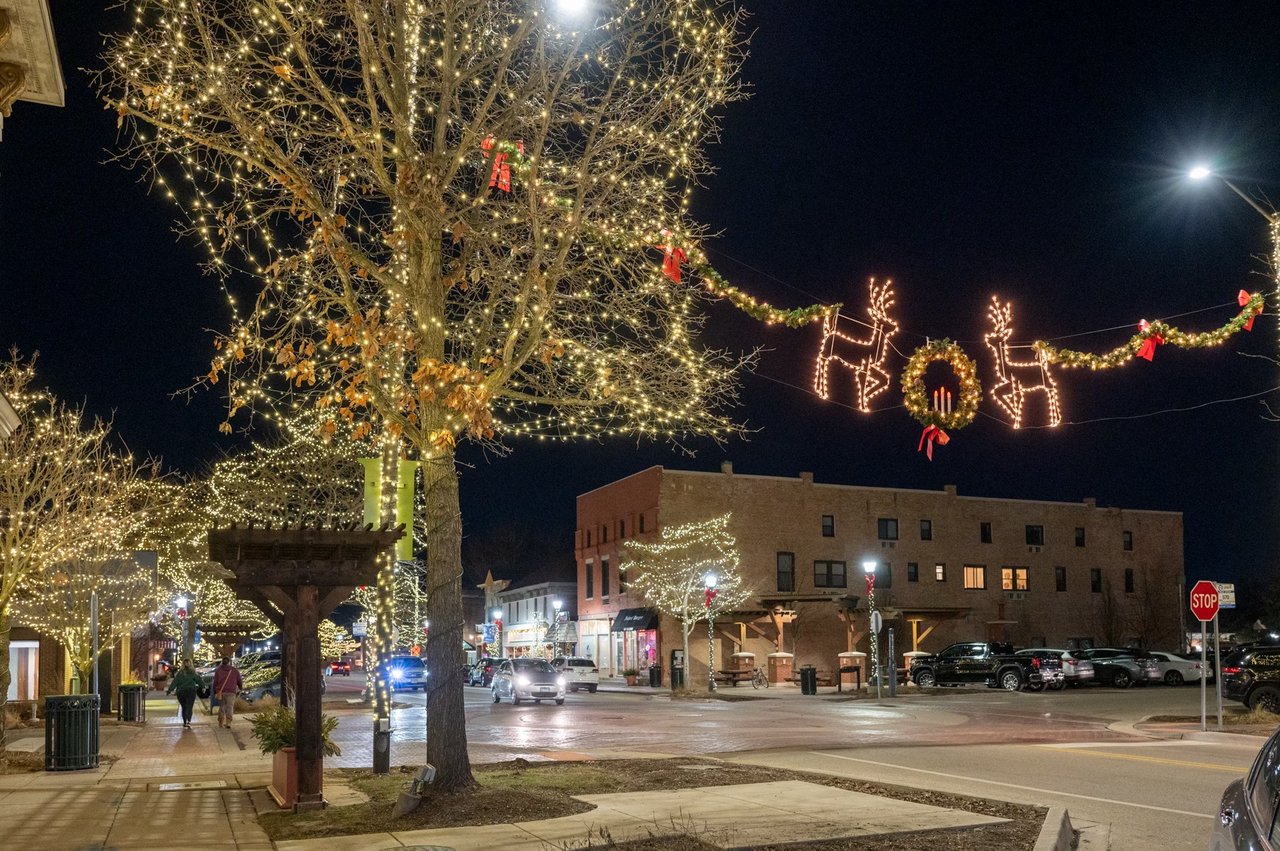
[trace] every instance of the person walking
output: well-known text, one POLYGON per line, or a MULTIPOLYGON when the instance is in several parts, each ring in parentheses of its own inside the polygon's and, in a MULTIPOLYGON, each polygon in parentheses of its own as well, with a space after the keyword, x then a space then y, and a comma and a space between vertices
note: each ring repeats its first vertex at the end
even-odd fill
POLYGON ((238 694, 243 688, 243 679, 238 669, 232 665, 230 657, 223 656, 220 664, 214 671, 212 682, 212 693, 216 696, 219 703, 219 727, 230 728, 234 713, 235 702, 238 694))
POLYGON ((182 666, 177 672, 167 689, 168 695, 176 692, 181 709, 181 714, 184 728, 190 728, 194 703, 198 692, 203 684, 203 678, 193 669, 191 661, 188 659, 183 661, 182 666))

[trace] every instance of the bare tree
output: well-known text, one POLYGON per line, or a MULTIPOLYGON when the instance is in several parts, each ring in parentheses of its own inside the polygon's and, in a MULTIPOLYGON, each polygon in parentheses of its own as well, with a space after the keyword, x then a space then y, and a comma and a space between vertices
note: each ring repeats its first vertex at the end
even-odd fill
POLYGON ((832 310, 826 306, 780 311, 737 290, 711 268, 699 244, 706 231, 687 215, 696 176, 711 170, 702 148, 718 136, 717 110, 738 98, 743 13, 727 0, 637 0, 623 4, 593 3, 572 21, 538 0, 311 0, 152 0, 141 4, 134 31, 109 39, 101 92, 131 131, 126 156, 151 169, 158 186, 182 203, 191 233, 206 241, 214 270, 242 269, 261 283, 220 343, 207 382, 226 379, 232 415, 273 393, 308 393, 384 445, 389 458, 414 453, 423 461, 431 619, 443 632, 429 644, 428 755, 442 789, 470 786, 461 683, 455 671, 462 630, 460 543, 456 442, 465 437, 489 443, 510 436, 564 439, 625 434, 673 440, 696 434, 722 438, 735 428, 721 411, 736 398, 735 376, 744 360, 697 344, 700 301, 721 297, 762 320, 799 326, 832 310), (702 287, 682 283, 685 266, 702 287))

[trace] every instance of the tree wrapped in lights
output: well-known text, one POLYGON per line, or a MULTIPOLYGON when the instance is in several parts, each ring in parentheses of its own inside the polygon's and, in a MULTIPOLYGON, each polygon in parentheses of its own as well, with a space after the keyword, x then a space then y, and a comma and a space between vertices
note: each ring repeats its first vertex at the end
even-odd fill
MULTIPOLYGON (((12 618, 19 594, 41 591, 42 573, 48 565, 71 562, 112 541, 123 489, 138 473, 131 459, 122 458, 109 446, 109 427, 99 419, 87 424, 82 411, 67 406, 36 386, 34 360, 24 360, 14 351, 8 361, 0 364, 0 390, 21 418, 21 424, 8 437, 0 438, 0 718, 4 710, 11 678, 9 653, 12 618)), ((0 764, 4 760, 5 733, 0 723, 0 764)))
POLYGON ((320 644, 320 654, 322 659, 339 659, 353 652, 359 647, 359 643, 345 630, 327 618, 320 620, 318 631, 320 644))
POLYGON ((629 540, 623 545, 620 572, 625 573, 629 591, 637 593, 658 611, 680 623, 685 659, 690 661, 689 638, 697 623, 706 618, 713 622, 718 613, 735 610, 750 598, 753 592, 744 586, 736 540, 730 530, 731 514, 727 513, 708 520, 664 527, 657 541, 629 540), (705 577, 714 573, 716 580, 714 597, 706 591, 705 577))
POLYGON ((688 216, 692 186, 710 168, 702 148, 718 136, 718 109, 740 97, 742 11, 720 0, 640 0, 624 4, 593 4, 577 20, 560 19, 536 0, 317 0, 304 4, 265 0, 143 0, 132 32, 109 40, 102 95, 132 132, 129 153, 153 171, 158 187, 184 205, 191 232, 206 242, 214 269, 247 271, 261 286, 222 339, 207 381, 226 380, 232 414, 277 393, 311 394, 354 426, 356 437, 381 435, 394 450, 422 456, 426 497, 431 622, 428 759, 437 769, 437 788, 471 785, 458 658, 462 626, 456 444, 463 437, 485 442, 518 435, 547 439, 632 435, 672 439, 727 436, 735 427, 724 415, 744 360, 697 344, 701 303, 721 297, 763 320, 796 326, 831 313, 825 305, 786 312, 754 300, 713 272, 700 245, 707 231, 688 216), (678 248, 702 287, 682 283, 678 248))

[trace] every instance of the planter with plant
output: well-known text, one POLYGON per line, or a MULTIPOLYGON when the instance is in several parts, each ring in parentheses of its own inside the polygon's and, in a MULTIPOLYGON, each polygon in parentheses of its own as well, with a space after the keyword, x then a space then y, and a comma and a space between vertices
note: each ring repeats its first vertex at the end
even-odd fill
POLYGON ((638 669, 634 668, 627 668, 622 671, 622 675, 626 680, 627 686, 634 686, 637 684, 637 680, 639 673, 638 669))
MULTIPOLYGON (((289 707, 277 706, 257 713, 251 721, 251 732, 263 754, 270 754, 273 758, 272 781, 268 791, 281 807, 291 808, 297 803, 298 771, 296 752, 296 717, 289 707)), ((326 715, 321 715, 321 743, 323 756, 336 756, 341 754, 339 746, 332 740, 331 734, 337 724, 337 719, 326 715)))

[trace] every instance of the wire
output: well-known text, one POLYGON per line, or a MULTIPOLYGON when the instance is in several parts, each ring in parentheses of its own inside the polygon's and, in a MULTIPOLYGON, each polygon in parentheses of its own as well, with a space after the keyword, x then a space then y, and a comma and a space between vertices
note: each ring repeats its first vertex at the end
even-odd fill
MULTIPOLYGON (((1021 430, 1061 428, 1065 426, 1080 425, 1103 422, 1131 420, 1148 418, 1170 413, 1180 413, 1193 411, 1208 407, 1252 399, 1267 395, 1280 390, 1280 385, 1256 393, 1235 397, 1214 400, 1186 407, 1165 409, 1141 414, 1105 417, 1079 421, 1064 421, 1057 426, 1043 425, 1023 425, 1021 430)), ((1007 421, 978 410, 978 414, 999 423, 1008 425, 1007 421)))
POLYGON ((812 390, 765 374, 758 371, 755 371, 747 374, 784 386, 794 389, 818 399, 824 403, 842 407, 860 414, 874 414, 906 407, 905 404, 901 404, 875 409, 871 411, 863 411, 855 406, 830 399, 825 399, 812 390))

